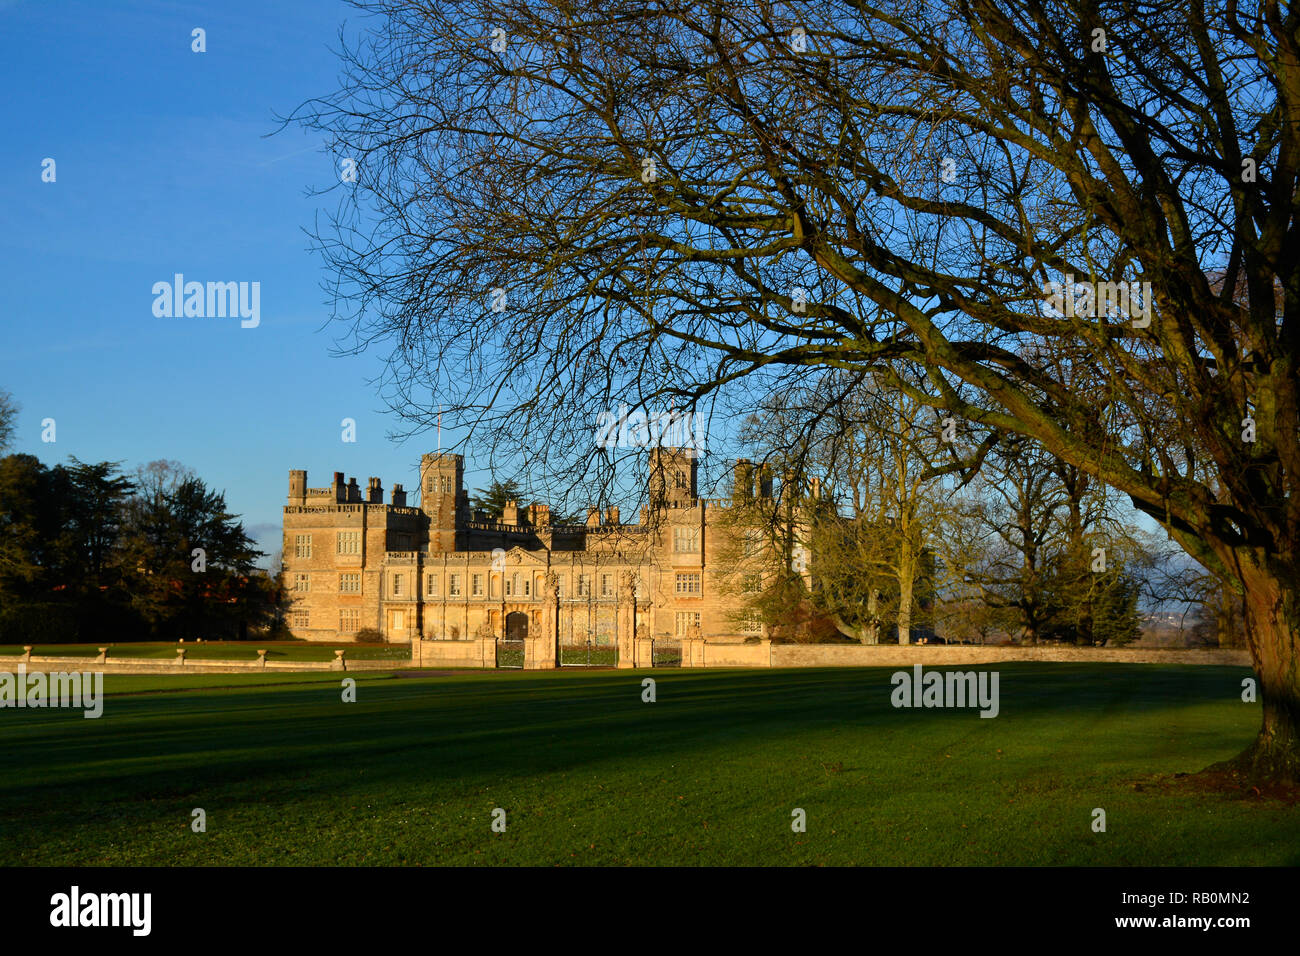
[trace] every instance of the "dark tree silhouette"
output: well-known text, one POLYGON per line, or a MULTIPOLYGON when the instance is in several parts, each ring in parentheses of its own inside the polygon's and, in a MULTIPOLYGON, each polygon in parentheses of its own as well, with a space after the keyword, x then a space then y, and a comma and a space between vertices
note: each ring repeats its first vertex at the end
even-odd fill
POLYGON ((958 420, 975 453, 952 467, 972 470, 995 432, 1028 435, 1052 455, 1127 495, 1203 564, 1243 593, 1250 648, 1262 688, 1263 728, 1239 765, 1254 776, 1300 777, 1300 290, 1295 213, 1300 156, 1300 14, 1271 0, 1207 9, 1200 0, 898 0, 789 3, 378 1, 357 4, 379 15, 346 55, 342 88, 301 108, 297 120, 328 132, 335 157, 357 163, 331 225, 317 233, 343 320, 354 324, 357 347, 390 346, 388 396, 417 429, 432 424, 434 400, 528 462, 535 478, 557 460, 607 476, 614 456, 590 440, 597 413, 621 401, 723 413, 832 368, 851 372, 923 365, 920 384, 895 374, 890 385, 958 420))

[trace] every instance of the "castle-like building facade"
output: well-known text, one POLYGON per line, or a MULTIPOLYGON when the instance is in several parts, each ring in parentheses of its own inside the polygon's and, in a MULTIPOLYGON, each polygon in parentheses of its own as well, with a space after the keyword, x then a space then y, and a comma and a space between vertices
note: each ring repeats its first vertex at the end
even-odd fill
POLYGON ((761 587, 759 553, 768 536, 738 526, 731 511, 740 500, 772 495, 769 473, 743 459, 734 464, 735 486, 731 499, 700 499, 697 494, 698 459, 691 449, 658 448, 650 450, 646 505, 636 523, 621 523, 618 507, 590 508, 584 525, 552 525, 549 505, 508 503, 499 519, 472 512, 464 481, 464 456, 448 453, 425 454, 420 461, 420 504, 410 505, 402 485, 395 485, 388 503, 379 478, 369 478, 364 494, 355 481, 335 472, 331 487, 308 488, 306 470, 291 471, 283 522, 283 569, 290 600, 289 625, 295 637, 319 641, 353 641, 361 629, 376 629, 389 642, 465 640, 490 638, 525 639, 544 633, 553 645, 624 644, 632 637, 667 639, 688 637, 736 640, 765 635, 766 624, 739 611, 743 591, 761 587))

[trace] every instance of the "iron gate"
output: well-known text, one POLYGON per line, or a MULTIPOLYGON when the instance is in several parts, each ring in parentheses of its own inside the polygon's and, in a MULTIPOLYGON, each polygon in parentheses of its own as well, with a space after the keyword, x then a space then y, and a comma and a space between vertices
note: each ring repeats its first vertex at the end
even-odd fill
POLYGON ((651 667, 682 667, 682 644, 680 640, 656 638, 652 640, 651 659, 651 667))
POLYGON ((519 669, 524 668, 526 655, 525 642, 528 635, 528 616, 521 612, 513 612, 505 615, 505 633, 496 640, 496 667, 501 668, 510 668, 519 669))
POLYGON ((584 641, 574 641, 567 643, 562 643, 559 649, 559 662, 561 667, 614 667, 617 663, 617 645, 612 643, 601 643, 588 639, 584 641))
POLYGON ((524 665, 525 651, 525 640, 506 637, 499 637, 496 642, 496 667, 503 668, 523 669, 524 665))

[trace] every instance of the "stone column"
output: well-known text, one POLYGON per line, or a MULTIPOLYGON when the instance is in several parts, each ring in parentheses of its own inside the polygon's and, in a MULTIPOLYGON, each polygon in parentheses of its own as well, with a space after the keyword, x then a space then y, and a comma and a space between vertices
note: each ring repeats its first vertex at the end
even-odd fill
POLYGON ((632 668, 636 666, 635 622, 635 597, 636 573, 624 571, 621 576, 620 586, 617 592, 618 596, 617 615, 618 649, 617 668, 632 668))
POLYGON ((482 662, 482 666, 486 668, 494 668, 497 666, 496 661, 496 639, 494 635, 489 634, 480 637, 478 640, 482 662))
POLYGON ((525 654, 524 669, 555 669, 557 665, 556 649, 554 635, 545 633, 545 622, 543 622, 543 632, 534 636, 531 632, 525 641, 525 654))
POLYGON ((556 669, 559 665, 558 626, 558 600, 559 578, 555 572, 549 570, 545 576, 542 595, 544 599, 542 614, 539 655, 547 661, 544 669, 556 669))
POLYGON ((635 640, 636 655, 635 666, 643 668, 649 668, 653 666, 653 639, 648 635, 646 627, 642 626, 638 631, 635 640))
POLYGON ((704 642, 701 636, 700 628, 696 626, 691 626, 681 640, 682 652, 682 667, 705 667, 705 662, 704 642))

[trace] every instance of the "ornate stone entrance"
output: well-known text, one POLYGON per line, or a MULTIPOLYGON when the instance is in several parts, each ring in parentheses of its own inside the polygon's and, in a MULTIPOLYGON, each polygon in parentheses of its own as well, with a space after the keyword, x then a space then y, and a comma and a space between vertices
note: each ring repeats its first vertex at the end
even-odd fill
POLYGON ((525 612, 513 612, 506 615, 505 622, 505 634, 497 640, 497 667, 502 668, 523 668, 525 661, 525 650, 529 627, 528 616, 525 612))

